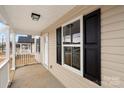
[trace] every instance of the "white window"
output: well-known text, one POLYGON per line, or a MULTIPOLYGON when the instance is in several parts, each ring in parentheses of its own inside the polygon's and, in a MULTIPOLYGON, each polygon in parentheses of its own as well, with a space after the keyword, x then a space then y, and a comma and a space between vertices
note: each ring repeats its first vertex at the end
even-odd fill
POLYGON ((67 23, 62 26, 62 65, 67 68, 70 69, 70 70, 80 74, 81 76, 83 71, 82 56, 83 58, 82 53, 82 41, 83 43, 82 37, 83 39, 82 34, 82 18, 80 17, 78 18, 77 18, 67 23))

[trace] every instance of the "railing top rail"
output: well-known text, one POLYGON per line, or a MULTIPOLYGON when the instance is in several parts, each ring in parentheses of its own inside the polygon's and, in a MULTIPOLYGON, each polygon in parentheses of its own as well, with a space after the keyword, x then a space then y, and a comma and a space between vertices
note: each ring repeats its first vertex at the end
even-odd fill
POLYGON ((15 54, 18 55, 36 55, 33 53, 17 53, 19 54, 15 54))
POLYGON ((9 58, 8 58, 4 59, 4 60, 0 62, 0 69, 1 69, 9 62, 9 58))

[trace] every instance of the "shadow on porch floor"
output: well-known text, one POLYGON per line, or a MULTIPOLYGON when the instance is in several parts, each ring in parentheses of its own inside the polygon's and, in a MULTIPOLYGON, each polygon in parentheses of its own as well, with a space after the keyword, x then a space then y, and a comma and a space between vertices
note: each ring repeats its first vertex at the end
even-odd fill
POLYGON ((36 64, 34 65, 26 66, 19 68, 16 70, 12 85, 11 84, 11 88, 64 88, 64 87, 53 75, 40 64, 36 64))

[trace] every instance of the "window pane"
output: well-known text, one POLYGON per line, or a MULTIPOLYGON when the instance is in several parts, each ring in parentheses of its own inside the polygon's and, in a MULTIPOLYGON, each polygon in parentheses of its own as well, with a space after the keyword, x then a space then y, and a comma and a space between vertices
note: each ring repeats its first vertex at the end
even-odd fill
POLYGON ((70 66, 71 66, 71 61, 72 51, 71 47, 64 47, 64 63, 70 66))
POLYGON ((63 37, 64 41, 62 42, 67 43, 71 43, 71 27, 72 26, 68 25, 64 27, 63 28, 63 37))
POLYGON ((80 70, 80 47, 73 47, 72 50, 73 51, 72 56, 72 66, 80 70))
POLYGON ((77 22, 72 23, 71 28, 72 26, 72 32, 71 30, 72 34, 72 43, 80 43, 80 20, 75 21, 77 22))

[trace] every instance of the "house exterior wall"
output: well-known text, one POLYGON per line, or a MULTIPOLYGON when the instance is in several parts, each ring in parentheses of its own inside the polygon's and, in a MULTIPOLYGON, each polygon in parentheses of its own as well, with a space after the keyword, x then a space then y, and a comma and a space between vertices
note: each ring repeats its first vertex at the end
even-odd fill
MULTIPOLYGON (((66 86, 64 87, 124 87, 124 30, 124 6, 77 6, 67 13, 62 17, 54 23, 52 24, 47 28, 42 31, 41 36, 43 38, 45 33, 49 33, 49 66, 48 70, 66 86), (75 73, 60 65, 56 63, 56 28, 57 28, 63 24, 79 16, 87 14, 99 8, 100 8, 101 8, 101 76, 102 84, 103 85, 99 86, 93 82, 87 79, 82 76, 78 75, 75 73), (52 68, 49 67, 52 65, 52 68)), ((41 47, 42 51, 44 50, 43 44, 41 47)))

